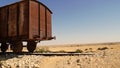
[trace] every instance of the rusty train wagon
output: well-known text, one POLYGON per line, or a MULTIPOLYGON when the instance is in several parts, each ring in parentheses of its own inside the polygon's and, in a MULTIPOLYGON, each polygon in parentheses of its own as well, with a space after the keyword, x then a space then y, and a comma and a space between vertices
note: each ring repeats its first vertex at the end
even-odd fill
POLYGON ((46 6, 42 3, 36 0, 21 0, 21 1, 8 5, 1 7, 0 8, 0 35, 1 51, 5 53, 8 48, 9 45, 12 51, 13 49, 13 52, 22 52, 23 46, 22 42, 25 41, 27 42, 27 49, 29 52, 33 52, 35 49, 38 41, 39 42, 45 40, 50 40, 55 38, 53 37, 52 36, 52 30, 51 17, 52 11, 46 6))

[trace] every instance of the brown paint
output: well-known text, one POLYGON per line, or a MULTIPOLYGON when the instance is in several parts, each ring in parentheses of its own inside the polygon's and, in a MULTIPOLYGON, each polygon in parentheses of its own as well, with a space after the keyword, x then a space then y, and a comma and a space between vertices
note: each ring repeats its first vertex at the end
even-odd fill
POLYGON ((4 40, 6 41, 19 39, 24 40, 48 40, 50 37, 52 40, 52 30, 51 15, 52 13, 50 9, 40 2, 39 2, 35 0, 22 0, 22 1, 14 3, 15 4, 11 4, 6 6, 0 7, 0 41, 4 40))

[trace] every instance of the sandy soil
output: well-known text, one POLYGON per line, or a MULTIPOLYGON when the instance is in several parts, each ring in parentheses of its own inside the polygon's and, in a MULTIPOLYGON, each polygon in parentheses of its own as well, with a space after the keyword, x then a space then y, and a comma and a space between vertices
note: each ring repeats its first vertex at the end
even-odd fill
POLYGON ((79 49, 85 52, 96 51, 96 52, 100 50, 97 49, 100 48, 107 47, 109 51, 110 49, 119 50, 120 50, 119 46, 120 48, 120 43, 99 43, 97 44, 77 44, 69 45, 65 45, 51 46, 37 46, 39 47, 35 50, 43 49, 48 50, 55 52, 56 51, 61 51, 72 52, 77 50, 78 49, 79 49))
POLYGON ((4 55, 0 56, 0 68, 119 68, 120 66, 120 43, 116 43, 112 44, 111 43, 107 44, 94 44, 78 45, 73 45, 65 46, 67 45, 61 46, 41 46, 36 49, 37 51, 41 49, 48 50, 54 52, 58 52, 62 51, 69 52, 75 52, 77 48, 78 49, 79 49, 83 51, 83 53, 94 53, 94 55, 87 55, 71 56, 40 56, 30 55, 32 56, 28 55, 4 55))

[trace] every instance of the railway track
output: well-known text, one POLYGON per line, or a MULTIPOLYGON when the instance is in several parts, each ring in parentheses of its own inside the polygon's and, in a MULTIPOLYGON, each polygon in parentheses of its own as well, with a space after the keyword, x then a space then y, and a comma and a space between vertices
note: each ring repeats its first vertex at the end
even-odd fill
POLYGON ((19 55, 35 55, 48 56, 74 56, 87 55, 96 55, 93 53, 35 53, 37 52, 32 53, 26 52, 18 53, 8 52, 4 53, 0 52, 0 55, 12 55, 10 54, 19 55))

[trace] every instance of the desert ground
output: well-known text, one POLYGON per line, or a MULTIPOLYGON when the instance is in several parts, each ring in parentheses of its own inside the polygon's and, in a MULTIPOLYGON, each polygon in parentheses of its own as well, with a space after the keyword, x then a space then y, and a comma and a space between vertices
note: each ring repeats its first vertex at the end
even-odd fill
POLYGON ((67 45, 51 46, 38 46, 35 52, 47 53, 48 52, 63 52, 61 53, 68 52, 72 52, 84 54, 84 53, 91 54, 91 53, 94 55, 75 55, 67 56, 69 55, 63 56, 50 56, 34 55, 18 55, 12 54, 6 55, 8 54, 2 55, 0 57, 0 68, 120 68, 120 43, 101 43, 97 44, 81 44, 67 45))

